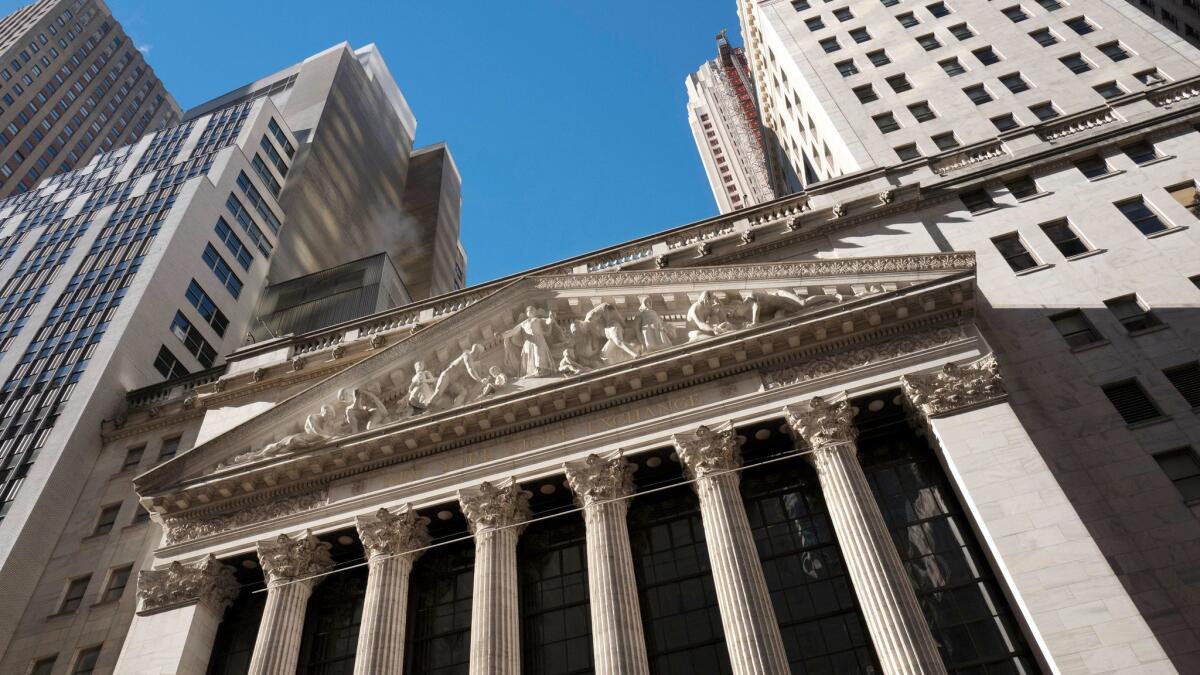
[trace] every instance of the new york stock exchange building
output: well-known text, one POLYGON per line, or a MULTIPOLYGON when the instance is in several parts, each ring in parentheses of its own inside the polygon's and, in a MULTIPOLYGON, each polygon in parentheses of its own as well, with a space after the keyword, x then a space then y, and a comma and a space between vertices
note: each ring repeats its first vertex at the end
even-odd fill
MULTIPOLYGON (((178 455, 133 479, 139 505, 148 511, 127 632, 116 669, 123 673, 899 673, 1174 672, 1197 647, 1172 632, 1196 613, 1197 595, 1179 580, 1196 558, 1197 522, 1156 455, 1197 439, 1195 413, 1162 376, 1164 367, 1197 358, 1196 286, 1187 277, 1200 272, 1194 230, 1152 239, 1102 213, 1094 236, 1109 250, 1075 260, 1050 259, 1031 273, 1018 274, 991 240, 1021 223, 1101 208, 1064 154, 1097 152, 1118 141, 1085 135, 1053 156, 1020 160, 990 155, 856 174, 787 198, 317 332, 252 344, 233 354, 224 370, 133 392, 127 416, 103 430, 114 459, 140 443, 151 455, 165 439, 182 439, 178 455), (1043 197, 971 216, 959 195, 1035 169, 1043 197), (1154 307, 1158 329, 1131 332, 1104 301, 1134 293, 1154 307), (1137 420, 1109 384, 1136 388, 1154 414, 1137 420)), ((1157 186, 1189 178, 1196 163, 1181 150, 1178 160, 1139 169, 1157 186)), ((1194 130, 1164 125, 1153 139, 1164 154, 1194 130)))

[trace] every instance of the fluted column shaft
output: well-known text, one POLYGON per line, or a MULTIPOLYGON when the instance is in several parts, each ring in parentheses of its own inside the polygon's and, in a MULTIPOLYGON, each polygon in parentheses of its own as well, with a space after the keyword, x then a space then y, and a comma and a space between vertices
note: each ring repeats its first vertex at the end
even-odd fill
POLYGON ((739 478, 735 470, 740 464, 736 433, 729 423, 715 429, 701 427, 693 434, 676 436, 674 440, 681 460, 689 475, 695 478, 706 539, 721 616, 733 672, 738 675, 784 675, 790 672, 781 635, 739 488, 739 478))
POLYGON ((891 674, 942 674, 946 672, 928 624, 919 605, 908 576, 857 456, 851 409, 846 401, 831 404, 815 398, 809 409, 802 412, 787 410, 792 429, 807 441, 812 451, 809 456, 816 470, 831 521, 878 657, 885 672, 891 674))
POLYGON ((605 459, 592 455, 582 461, 564 465, 569 485, 583 508, 586 531, 586 545, 594 669, 600 675, 649 675, 648 661, 627 523, 628 501, 624 498, 632 494, 631 466, 621 456, 605 459))
POLYGON ((307 604, 313 588, 321 579, 320 575, 332 568, 329 551, 330 545, 319 540, 309 532, 293 540, 282 534, 277 539, 258 543, 258 556, 267 581, 267 598, 248 672, 252 675, 294 675, 296 671, 307 604))
POLYGON ((394 513, 382 508, 371 517, 358 517, 357 524, 364 547, 368 554, 368 578, 354 666, 354 675, 374 675, 401 674, 404 664, 408 590, 412 567, 421 550, 430 540, 426 528, 428 520, 417 515, 407 506, 394 513))
POLYGON ((464 514, 475 537, 475 559, 470 646, 470 675, 518 675, 520 671, 519 592, 517 573, 517 544, 522 524, 529 518, 528 494, 511 480, 499 486, 483 483, 477 490, 460 492, 459 498, 464 514))

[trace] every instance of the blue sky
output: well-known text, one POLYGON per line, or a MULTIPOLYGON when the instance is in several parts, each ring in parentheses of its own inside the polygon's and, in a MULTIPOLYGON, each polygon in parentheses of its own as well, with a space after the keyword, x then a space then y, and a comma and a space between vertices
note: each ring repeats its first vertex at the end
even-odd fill
MULTIPOLYGON (((715 53, 713 35, 724 26, 737 36, 736 0, 518 0, 514 2, 340 2, 259 0, 188 2, 177 0, 107 0, 110 7, 184 108, 285 66, 340 41, 378 44, 418 120, 417 145, 448 141, 464 180, 463 240, 469 254, 468 282, 476 283, 710 216, 717 213, 686 122, 684 77, 715 53)), ((24 3, 2 0, 0 10, 5 13, 24 3)))

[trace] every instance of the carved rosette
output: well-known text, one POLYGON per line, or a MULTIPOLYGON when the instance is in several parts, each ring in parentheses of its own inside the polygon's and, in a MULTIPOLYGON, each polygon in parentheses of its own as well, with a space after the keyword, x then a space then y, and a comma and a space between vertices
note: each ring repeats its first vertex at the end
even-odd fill
POLYGON ((853 411, 848 400, 828 401, 820 397, 813 397, 807 407, 791 406, 785 408, 785 415, 789 426, 796 437, 805 441, 812 449, 854 442, 857 436, 857 431, 853 423, 853 411))
POLYGON ((138 578, 138 596, 141 601, 140 613, 150 613, 195 603, 204 603, 220 616, 239 594, 239 586, 235 578, 235 568, 222 564, 211 554, 198 565, 185 565, 177 561, 163 569, 140 571, 138 578))
POLYGON ((947 364, 938 372, 927 374, 915 374, 902 377, 901 382, 909 404, 923 417, 928 418, 949 414, 962 409, 987 404, 1002 398, 1007 394, 995 355, 990 354, 975 361, 960 365, 947 364))
POLYGON ((736 470, 741 465, 740 442, 731 421, 714 427, 700 426, 693 433, 673 435, 672 440, 685 472, 690 479, 706 478, 716 474, 736 470))
POLYGON ((597 503, 620 499, 632 495, 634 487, 632 477, 635 467, 619 454, 607 459, 595 454, 590 454, 585 459, 567 463, 563 466, 568 484, 575 496, 576 503, 584 508, 597 503))
POLYGON ((394 512, 382 507, 372 515, 357 517, 356 524, 362 543, 370 558, 403 556, 414 562, 422 553, 422 549, 430 543, 430 536, 427 529, 429 519, 418 515, 410 506, 406 505, 394 512))
POLYGON ((330 554, 331 544, 322 541, 313 535, 310 529, 294 539, 282 534, 273 540, 259 541, 257 547, 259 560, 270 587, 301 580, 315 586, 322 579, 318 576, 332 569, 332 560, 330 554))
POLYGON ((528 520, 531 514, 529 504, 531 493, 520 488, 513 479, 508 479, 498 485, 485 481, 472 490, 459 490, 459 501, 470 530, 473 534, 520 525, 528 520))

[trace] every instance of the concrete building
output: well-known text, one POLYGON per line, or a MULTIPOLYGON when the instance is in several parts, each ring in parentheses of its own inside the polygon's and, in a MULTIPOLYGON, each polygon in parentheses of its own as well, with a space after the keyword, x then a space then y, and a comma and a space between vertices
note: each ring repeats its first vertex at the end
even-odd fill
POLYGON ((46 177, 61 174, 87 164, 95 154, 133 143, 146 134, 177 122, 180 116, 179 108, 102 0, 38 0, 0 20, 0 198, 29 191, 46 177))
MULTIPOLYGON (((688 92, 688 121, 720 213, 725 213, 775 199, 777 184, 785 186, 779 194, 791 193, 800 188, 800 181, 793 176, 772 176, 766 152, 767 145, 756 107, 753 81, 742 49, 732 47, 723 31, 717 37, 718 57, 705 63, 696 73, 689 74, 685 84, 688 92)), ((773 166, 784 166, 776 161, 773 166)))
POLYGON ((1194 46, 1200 47, 1200 4, 1195 0, 1126 0, 1132 5, 1136 7, 1149 16, 1155 18, 1165 27, 1171 30, 1194 46))

